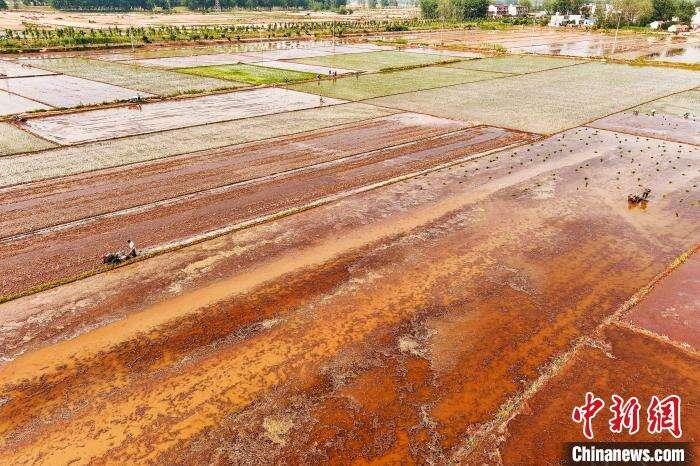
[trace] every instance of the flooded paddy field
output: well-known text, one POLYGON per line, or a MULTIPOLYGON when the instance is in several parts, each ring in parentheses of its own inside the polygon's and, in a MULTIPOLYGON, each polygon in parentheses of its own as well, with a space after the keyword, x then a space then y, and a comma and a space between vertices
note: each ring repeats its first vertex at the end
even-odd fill
MULTIPOLYGON (((304 49, 331 46, 335 43, 331 40, 281 40, 261 42, 234 43, 198 46, 183 46, 175 47, 149 46, 133 50, 128 52, 120 51, 108 53, 101 52, 97 54, 91 54, 95 58, 110 61, 126 61, 144 59, 176 57, 186 57, 199 55, 232 54, 278 50, 295 49, 300 48, 304 49)), ((364 44, 358 44, 368 50, 381 49, 382 45, 364 44)), ((349 45, 344 41, 336 39, 336 45, 349 45)))
POLYGON ((24 183, 146 161, 237 144, 277 137, 380 117, 400 112, 359 103, 350 103, 331 107, 313 108, 192 127, 131 136, 110 140, 93 142, 77 146, 67 146, 41 152, 0 158, 0 187, 24 183))
POLYGON ((655 287, 641 302, 622 317, 623 322, 645 329, 682 344, 690 346, 696 350, 700 350, 700 316, 697 311, 700 307, 700 256, 696 253, 691 257, 663 282, 655 287))
POLYGON ((690 90, 686 92, 677 93, 620 113, 614 114, 592 122, 589 126, 643 136, 696 145, 700 145, 700 90, 690 90))
POLYGON ((355 124, 305 133, 296 136, 181 155, 133 165, 89 172, 21 185, 10 189, 0 190, 0 238, 94 216, 245 181, 287 172, 362 153, 408 143, 421 139, 465 129, 465 123, 408 113, 374 119, 355 124), (121 179, 116 187, 113 179, 121 179), (29 219, 25 212, 33 212, 29 219), (139 176, 128 176, 136 172, 139 176))
MULTIPOLYGON (((534 412, 550 409, 536 420, 567 419, 585 391, 627 387, 632 373, 640 398, 658 389, 676 390, 694 404, 698 361, 675 347, 655 350, 656 339, 622 327, 597 335, 599 326, 678 257, 700 242, 698 199, 700 148, 590 128, 578 128, 538 141, 457 164, 95 276, 0 305, 2 328, 0 382, 0 454, 15 464, 37 462, 140 462, 151 460, 162 463, 286 461, 305 464, 354 458, 384 462, 460 462, 503 445, 493 442, 479 450, 495 419, 510 418, 513 402, 578 341, 597 338, 601 342, 576 354, 592 363, 566 366, 528 404, 534 412), (653 191, 646 208, 629 206, 626 195, 645 186, 653 191), (639 368, 635 361, 652 361, 639 368)), ((570 422, 532 431, 520 415, 511 424, 502 457, 526 459, 543 440, 542 458, 551 458, 569 432, 570 422)), ((495 128, 472 128, 416 143, 415 148, 437 154, 464 135, 495 128)), ((399 155, 376 162, 385 178, 395 169, 425 159, 404 147, 399 155)), ((684 427, 692 438, 698 434, 698 423, 690 419, 684 427)), ((315 182, 309 177, 302 184, 312 190, 315 182)))
MULTIPOLYGON (((137 94, 132 90, 109 84, 63 75, 42 76, 28 77, 0 80, 0 89, 52 107, 74 107, 84 105, 98 104, 130 99, 137 94)), ((16 110, 10 113, 18 113, 16 110)))
POLYGON ((514 55, 510 56, 487 58, 453 63, 445 66, 457 68, 511 74, 519 74, 536 72, 565 67, 580 64, 585 62, 563 58, 542 57, 534 56, 524 56, 514 55))
MULTIPOLYGON (((152 202, 148 202, 148 183, 139 187, 125 186, 125 202, 135 207, 126 208, 112 201, 107 206, 108 213, 69 222, 50 208, 37 216, 37 222, 52 225, 40 230, 32 230, 0 239, 0 251, 5 259, 0 267, 0 294, 15 292, 94 268, 106 244, 118 246, 128 237, 139 237, 142 249, 154 248, 273 213, 302 206, 322 198, 350 191, 410 173, 431 168, 463 157, 530 140, 531 135, 487 127, 475 127, 435 136, 416 139, 387 146, 378 138, 375 146, 352 156, 323 157, 322 153, 304 163, 275 166, 275 159, 290 157, 288 148, 261 161, 262 166, 257 170, 247 171, 242 167, 228 178, 219 180, 215 187, 177 196, 168 198, 158 181, 150 187, 152 202), (12 276, 8 272, 23 263, 24 273, 12 276)), ((83 193, 87 199, 67 201, 87 205, 94 201, 90 189, 83 193)), ((255 153, 254 148, 247 165, 269 153, 264 150, 255 153)), ((33 197, 31 193, 18 194, 32 204, 33 197)), ((106 199, 117 194, 113 190, 101 196, 106 199)), ((71 215, 80 215, 81 210, 78 205, 71 215)), ((174 173, 171 182, 176 183, 178 173, 174 173)), ((304 148, 299 156, 303 157, 308 151, 304 148)), ((9 229, 22 228, 18 223, 9 229)), ((166 174, 161 181, 168 183, 166 174)), ((235 171, 235 160, 230 168, 235 171)), ((12 198, 14 189, 7 193, 12 198)), ((122 173, 128 177, 129 169, 122 173)))
POLYGON ((339 68, 334 68, 298 63, 290 61, 274 60, 256 61, 256 66, 304 72, 319 74, 326 77, 330 72, 334 72, 339 75, 351 73, 355 71, 339 68))
POLYGON ((618 112, 672 93, 694 88, 700 79, 697 73, 691 71, 599 63, 584 63, 535 73, 499 78, 496 93, 493 81, 481 81, 443 88, 368 100, 367 103, 468 121, 474 121, 532 132, 549 134, 583 124, 611 113, 618 112), (596 92, 590 92, 590 82, 597 82, 596 92), (600 81, 599 76, 606 76, 606 80, 600 81))
POLYGON ((134 65, 115 63, 79 58, 52 58, 50 59, 29 60, 30 63, 37 67, 97 82, 115 85, 134 90, 129 93, 128 98, 135 98, 140 91, 142 97, 152 94, 165 96, 195 91, 200 92, 239 87, 244 85, 208 78, 198 77, 167 71, 150 69, 134 65))
POLYGON ((25 64, 4 60, 0 60, 0 79, 4 79, 18 77, 36 76, 54 74, 51 72, 35 68, 25 64))
MULTIPOLYGON (((624 325, 615 324, 607 326, 566 363, 562 370, 528 401, 524 411, 504 427, 499 436, 493 436, 475 449, 481 458, 500 459, 505 464, 522 464, 536 462, 551 464, 561 461, 564 451, 562 443, 550 441, 555 438, 562 442, 582 440, 581 426, 571 421, 571 410, 582 403, 584 394, 589 391, 609 403, 612 395, 617 394, 626 398, 636 395, 644 411, 652 396, 664 397, 668 394, 676 394, 681 397, 683 408, 687 409, 682 425, 686 441, 697 441, 700 430, 700 422, 697 417, 689 414, 700 402, 697 389, 700 379, 697 370, 700 360, 697 352, 676 347, 656 335, 649 335, 624 325), (507 439, 501 443, 499 439, 507 439)), ((629 438, 622 434, 611 433, 607 425, 608 413, 603 413, 594 420, 593 427, 596 441, 606 442, 625 441, 629 438)), ((678 442, 669 432, 650 435, 643 426, 634 437, 634 442, 678 442)))
POLYGON ((375 52, 331 54, 306 58, 301 58, 292 60, 300 63, 335 68, 335 67, 361 71, 378 71, 391 68, 433 64, 449 60, 451 57, 443 57, 439 55, 421 54, 414 54, 409 52, 395 51, 375 51, 375 52))
POLYGON ((10 80, 2 80, 0 83, 0 116, 9 115, 31 111, 38 110, 46 110, 52 108, 45 104, 20 96, 5 91, 10 87, 2 85, 10 80))
POLYGON ((597 57, 614 56, 615 58, 632 60, 641 57, 654 61, 663 61, 675 63, 696 64, 700 56, 700 45, 696 36, 675 36, 668 34, 647 35, 633 34, 620 34, 617 39, 611 34, 588 31, 576 31, 560 28, 522 26, 508 30, 481 31, 467 30, 454 30, 413 32, 395 35, 379 35, 374 38, 389 41, 399 39, 407 41, 411 44, 454 46, 487 50, 497 46, 515 54, 526 53, 580 57, 597 57))
POLYGON ((197 55, 142 59, 131 61, 132 64, 141 66, 162 68, 169 69, 226 64, 247 63, 257 61, 257 59, 243 54, 221 53, 217 54, 197 55))
POLYGON ((503 73, 494 73, 486 71, 468 70, 452 68, 445 66, 438 66, 375 74, 366 74, 316 82, 308 82, 294 85, 289 88, 302 92, 317 94, 350 101, 354 101, 448 86, 502 77, 503 73))
MULTIPOLYGON (((228 94, 217 94, 193 98, 147 103, 137 108, 123 107, 99 109, 82 112, 31 119, 23 123, 24 127, 35 134, 64 145, 101 140, 232 120, 321 106, 318 96, 277 88, 265 88, 228 94)), ((327 99, 325 105, 333 105, 343 102, 335 99, 327 99)))

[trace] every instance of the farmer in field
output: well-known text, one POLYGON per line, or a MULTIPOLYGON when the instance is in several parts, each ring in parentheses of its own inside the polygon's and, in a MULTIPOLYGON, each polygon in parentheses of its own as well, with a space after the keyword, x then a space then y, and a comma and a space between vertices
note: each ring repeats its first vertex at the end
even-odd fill
POLYGON ((135 244, 130 238, 127 242, 129 249, 129 251, 127 255, 127 259, 136 257, 137 256, 137 252, 135 244))

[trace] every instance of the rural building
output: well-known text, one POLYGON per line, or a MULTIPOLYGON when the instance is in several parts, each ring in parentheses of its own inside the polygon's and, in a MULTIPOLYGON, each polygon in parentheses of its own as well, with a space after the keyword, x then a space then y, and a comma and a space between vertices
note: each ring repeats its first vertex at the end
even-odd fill
POLYGON ((548 25, 553 27, 570 26, 578 26, 582 24, 583 20, 583 15, 561 15, 558 13, 556 13, 550 17, 550 21, 548 25))
POLYGON ((523 17, 527 16, 528 12, 528 7, 524 5, 520 5, 510 4, 507 8, 507 12, 509 16, 516 17, 523 17))
POLYGON ((508 5, 504 4, 492 4, 494 5, 489 5, 487 13, 488 16, 494 18, 498 17, 502 17, 508 15, 508 5))
POLYGON ((679 33, 688 32, 691 28, 687 25, 673 24, 675 25, 671 25, 668 29, 668 32, 675 33, 679 33))

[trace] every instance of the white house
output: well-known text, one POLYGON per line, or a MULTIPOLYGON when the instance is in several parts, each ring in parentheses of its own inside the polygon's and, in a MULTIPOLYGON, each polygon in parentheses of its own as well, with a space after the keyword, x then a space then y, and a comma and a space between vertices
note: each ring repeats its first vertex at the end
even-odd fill
POLYGON ((695 14, 691 19, 690 25, 692 29, 699 29, 700 27, 700 8, 696 8, 695 13, 695 14))
POLYGON ((509 16, 516 17, 522 17, 527 16, 528 12, 528 7, 524 5, 521 5, 509 4, 507 9, 507 13, 509 16))
POLYGON ((560 15, 559 13, 555 13, 550 17, 549 26, 556 27, 562 26, 566 21, 566 16, 564 15, 560 15))
POLYGON ((506 4, 500 3, 489 5, 487 12, 487 16, 492 17, 502 17, 507 15, 509 7, 506 4))
POLYGON ((559 13, 555 13, 550 17, 550 21, 548 25, 556 27, 570 25, 578 26, 582 24, 583 20, 584 20, 583 15, 560 15, 559 13))

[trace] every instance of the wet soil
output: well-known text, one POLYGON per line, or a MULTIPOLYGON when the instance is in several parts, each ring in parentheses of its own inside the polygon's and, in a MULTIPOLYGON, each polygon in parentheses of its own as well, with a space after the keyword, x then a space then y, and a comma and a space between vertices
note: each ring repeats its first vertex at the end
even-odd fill
POLYGON ((652 396, 664 397, 671 394, 679 395, 682 400, 682 426, 684 434, 682 440, 692 442, 700 438, 700 418, 692 413, 700 401, 697 387, 700 382, 698 368, 700 361, 699 355, 675 348, 658 339, 615 325, 605 330, 598 347, 588 346, 571 360, 560 373, 538 392, 527 404, 526 409, 513 420, 502 435, 503 442, 497 451, 486 448, 491 453, 484 455, 494 460, 499 459, 505 464, 560 464, 564 462, 565 442, 586 442, 581 425, 570 420, 573 407, 583 404, 586 392, 590 391, 605 401, 606 406, 594 420, 593 429, 595 442, 632 441, 638 442, 651 441, 671 442, 680 441, 667 432, 652 434, 647 432, 646 410, 652 396), (634 436, 624 431, 618 434, 610 432, 607 422, 612 414, 609 410, 612 394, 617 394, 625 399, 635 395, 641 404, 640 429, 634 436))
POLYGON ((700 288, 700 256, 696 253, 676 271, 653 289, 649 295, 626 315, 624 321, 649 330, 676 341, 690 345, 697 350, 700 349, 700 288))
MULTIPOLYGON (((92 462, 229 463, 286 461, 290 463, 369 461, 401 463, 459 461, 472 436, 495 416, 507 401, 531 385, 557 356, 588 335, 679 255, 700 242, 696 204, 699 156, 695 148, 583 128, 386 187, 222 238, 0 306, 5 334, 19 336, 0 371, 0 455, 17 464, 40 462, 92 462), (643 183, 654 193, 645 209, 627 206, 626 193, 643 183), (169 273, 199 257, 191 282, 169 273), (55 315, 32 312, 35 306, 66 311, 55 315), (694 169, 679 171, 681 161, 694 169)), ((692 403, 694 394, 685 383, 697 384, 697 362, 682 353, 664 351, 623 332, 606 334, 617 360, 594 348, 595 364, 574 365, 581 371, 538 403, 554 411, 536 419, 569 419, 572 399, 579 404, 581 394, 570 388, 590 380, 595 390, 635 387, 641 398, 660 388, 676 389, 692 403), (625 361, 650 361, 640 367, 625 361)), ((503 458, 549 458, 556 446, 531 447, 558 436, 554 426, 536 430, 537 440, 518 442, 515 426, 511 427, 513 452, 502 451, 503 458)), ((690 420, 685 428, 693 436, 698 426, 690 420)))
POLYGON ((314 131, 291 137, 181 155, 154 161, 25 184, 0 191, 0 238, 28 232, 43 228, 218 187, 302 168, 361 153, 407 143, 415 140, 465 128, 464 123, 412 114, 403 114, 372 120, 352 126, 314 131))
MULTIPOLYGON (((326 165, 317 165, 308 170, 292 172, 280 177, 264 178, 252 182, 232 185, 122 211, 102 217, 94 217, 21 236, 9 237, 0 241, 0 253, 4 258, 0 271, 0 294, 17 291, 92 269, 98 264, 102 254, 123 244, 129 239, 134 239, 140 249, 151 248, 306 203, 323 197, 438 165, 465 156, 532 139, 531 135, 490 127, 477 127, 379 151, 367 152, 326 165)), ((84 202, 93 202, 89 195, 84 202)))
POLYGON ((696 116, 685 117, 661 113, 657 113, 653 116, 642 113, 636 115, 632 112, 620 112, 592 122, 589 126, 602 129, 621 132, 634 135, 654 138, 696 145, 700 145, 700 122, 696 116))

